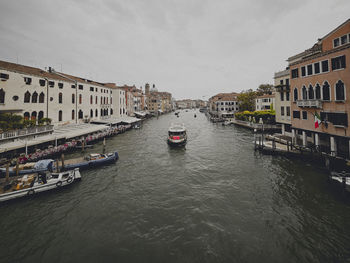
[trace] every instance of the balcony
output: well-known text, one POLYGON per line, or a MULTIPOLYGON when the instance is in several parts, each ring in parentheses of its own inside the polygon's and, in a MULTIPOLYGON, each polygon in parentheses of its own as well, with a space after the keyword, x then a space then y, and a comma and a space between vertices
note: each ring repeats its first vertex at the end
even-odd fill
POLYGON ((0 133, 0 141, 11 139, 15 139, 16 138, 29 136, 33 135, 37 135, 45 133, 52 133, 53 131, 53 125, 48 125, 44 126, 37 126, 25 129, 16 130, 0 133))
POLYGON ((289 92, 290 90, 290 85, 288 84, 280 84, 275 86, 274 86, 277 92, 282 92, 284 91, 289 92))
POLYGON ((297 106, 300 107, 318 108, 322 108, 322 100, 316 99, 312 100, 298 100, 297 102, 297 106))

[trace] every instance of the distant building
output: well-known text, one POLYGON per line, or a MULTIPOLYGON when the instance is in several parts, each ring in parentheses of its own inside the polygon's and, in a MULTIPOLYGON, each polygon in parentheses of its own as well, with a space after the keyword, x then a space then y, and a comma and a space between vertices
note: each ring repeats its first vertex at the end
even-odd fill
POLYGON ((262 110, 269 110, 273 108, 274 108, 275 102, 275 94, 269 95, 270 94, 266 94, 264 95, 258 96, 255 100, 255 110, 259 111, 262 110))
POLYGON ((214 96, 209 99, 209 113, 213 116, 215 116, 221 118, 233 118, 235 113, 239 111, 239 104, 237 98, 238 94, 234 92, 230 93, 220 93, 214 96))
POLYGON ((274 108, 276 113, 275 118, 276 116, 276 122, 282 124, 282 134, 285 134, 285 132, 291 133, 291 107, 290 84, 289 82, 290 78, 290 72, 289 67, 288 69, 275 73, 274 78, 274 87, 276 92, 275 95, 275 104, 274 108))

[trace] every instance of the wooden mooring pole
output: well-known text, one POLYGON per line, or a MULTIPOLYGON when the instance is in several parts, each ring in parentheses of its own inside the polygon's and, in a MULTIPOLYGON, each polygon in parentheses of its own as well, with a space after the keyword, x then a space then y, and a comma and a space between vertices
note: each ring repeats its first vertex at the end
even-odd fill
POLYGON ((5 178, 6 185, 9 181, 9 169, 10 163, 7 163, 6 166, 6 178, 5 176, 6 180, 5 178))
POLYGON ((62 152, 61 159, 61 171, 64 171, 64 155, 62 152))

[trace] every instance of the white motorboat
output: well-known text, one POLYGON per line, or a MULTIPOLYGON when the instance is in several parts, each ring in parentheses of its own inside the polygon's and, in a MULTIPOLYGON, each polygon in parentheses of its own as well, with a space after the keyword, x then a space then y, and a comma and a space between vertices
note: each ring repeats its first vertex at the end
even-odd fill
POLYGON ((168 131, 168 137, 167 141, 169 145, 174 146, 181 146, 186 144, 187 140, 187 133, 184 124, 171 124, 171 126, 168 131))
POLYGON ((22 197, 34 195, 34 194, 51 190, 69 185, 77 181, 81 180, 79 168, 74 168, 76 169, 58 173, 40 172, 40 173, 24 175, 22 178, 18 179, 14 182, 12 184, 6 185, 0 189, 0 202, 22 197))
POLYGON ((350 192, 350 173, 342 172, 331 172, 330 179, 335 182, 342 185, 344 189, 350 192))

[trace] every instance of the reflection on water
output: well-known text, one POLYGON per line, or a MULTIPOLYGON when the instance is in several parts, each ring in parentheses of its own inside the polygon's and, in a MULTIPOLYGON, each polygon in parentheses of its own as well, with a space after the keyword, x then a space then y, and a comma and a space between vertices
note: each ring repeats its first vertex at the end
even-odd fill
MULTIPOLYGON (((65 189, 31 198, 5 204, 0 207, 1 227, 0 262, 97 262, 241 262, 285 262, 346 261, 350 259, 350 207, 328 183, 326 172, 313 164, 306 164, 300 160, 289 160, 282 157, 261 155, 254 152, 251 132, 240 128, 210 123, 203 114, 197 112, 197 118, 194 118, 194 111, 181 112, 179 118, 172 114, 165 115, 146 121, 140 129, 130 131, 107 140, 107 150, 118 149, 120 158, 117 164, 82 172, 82 181, 65 189), (184 148, 170 148, 166 141, 168 128, 172 122, 183 122, 187 128, 188 142, 184 148)), ((91 152, 102 150, 102 144, 98 144, 91 152)))

